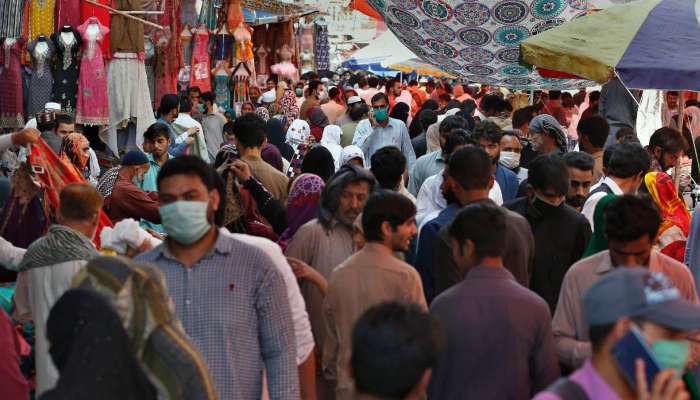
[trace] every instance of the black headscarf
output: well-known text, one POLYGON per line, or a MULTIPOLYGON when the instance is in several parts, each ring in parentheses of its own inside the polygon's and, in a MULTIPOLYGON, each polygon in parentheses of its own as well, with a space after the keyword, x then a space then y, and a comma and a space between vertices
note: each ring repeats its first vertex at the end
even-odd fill
POLYGON ((395 105, 390 114, 390 117, 403 121, 405 123, 407 123, 408 118, 410 110, 410 107, 406 104, 402 102, 395 103, 395 105))
MULTIPOLYGON (((414 118, 409 128, 409 132, 411 139, 419 135, 428 127, 422 127, 420 122, 418 118, 414 118)), ((427 110, 431 110, 435 111, 439 108, 439 104, 434 100, 428 99, 422 106, 416 116, 418 116, 422 111, 427 110)))
POLYGON ((51 345, 49 352, 60 374, 57 386, 41 395, 40 400, 85 400, 98 398, 106 400, 139 399, 157 399, 157 392, 138 363, 121 320, 109 302, 104 296, 92 291, 81 289, 73 289, 65 293, 56 303, 50 312, 47 324, 47 337, 51 345))
POLYGON ((316 145, 307 152, 302 162, 301 169, 301 173, 309 173, 317 175, 322 178, 324 182, 327 182, 330 177, 335 173, 335 163, 332 155, 328 149, 320 145, 316 145))
POLYGON ((294 154, 294 149, 290 145, 286 143, 286 133, 282 121, 276 118, 273 118, 268 121, 266 128, 266 134, 269 143, 275 145, 279 150, 282 156, 290 162, 294 154))

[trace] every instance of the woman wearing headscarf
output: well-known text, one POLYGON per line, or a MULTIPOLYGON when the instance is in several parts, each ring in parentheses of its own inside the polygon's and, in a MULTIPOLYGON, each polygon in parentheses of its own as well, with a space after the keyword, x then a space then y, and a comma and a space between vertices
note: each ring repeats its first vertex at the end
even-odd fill
MULTIPOLYGON (((425 127, 421 125, 419 118, 414 118, 411 123, 409 127, 409 134, 411 138, 413 138, 419 135, 429 128, 426 125, 425 127)), ((425 110, 430 110, 435 111, 439 108, 439 104, 434 99, 429 99, 424 103, 416 115, 420 115, 421 112, 425 110)))
POLYGON ((341 162, 342 148, 340 145, 342 131, 340 127, 336 125, 329 125, 324 128, 323 135, 322 139, 320 144, 324 147, 329 150, 333 158, 335 166, 335 170, 339 169, 341 162))
POLYGON ((283 122, 278 119, 274 118, 267 122, 266 130, 267 142, 277 147, 282 157, 290 162, 294 154, 294 149, 284 140, 286 140, 283 122))
POLYGON ((309 173, 317 175, 327 182, 330 177, 336 172, 335 163, 332 155, 328 149, 320 145, 316 145, 307 152, 301 164, 301 173, 309 173))
POLYGON ((291 88, 287 88, 284 92, 282 96, 278 101, 279 103, 280 111, 284 116, 286 121, 284 125, 289 126, 295 119, 299 118, 299 108, 297 105, 297 98, 294 92, 291 88))
POLYGON ((358 147, 354 145, 344 147, 341 156, 341 166, 349 163, 357 166, 363 168, 365 167, 365 163, 364 154, 362 150, 358 147))
MULTIPOLYGON (((282 156, 280 150, 273 144, 268 141, 263 146, 261 150, 261 158, 276 169, 281 172, 285 172, 284 168, 284 164, 282 160, 282 156)), ((273 120, 277 120, 276 118, 272 118, 268 123, 273 120)))
POLYGON ((325 185, 324 179, 314 174, 307 173, 299 176, 294 182, 290 190, 290 194, 287 200, 287 228, 282 234, 278 242, 284 251, 288 242, 294 235, 301 226, 315 218, 321 193, 325 185))
POLYGON ((546 114, 542 114, 533 118, 529 125, 529 133, 531 136, 532 146, 534 150, 541 154, 545 154, 556 153, 563 154, 567 152, 567 136, 563 128, 553 116, 546 114))
POLYGON ((690 215, 683 200, 678 195, 672 178, 668 174, 661 172, 651 172, 645 175, 644 183, 644 187, 660 210, 662 222, 658 232, 656 246, 660 252, 669 256, 681 262, 685 261, 685 249, 690 227, 690 215))
POLYGON ((260 117, 266 122, 268 122, 270 118, 270 113, 268 109, 264 106, 259 106, 261 107, 256 108, 254 113, 260 117))
POLYGON ((170 400, 213 400, 217 398, 215 386, 204 359, 182 329, 169 296, 161 272, 149 265, 137 263, 125 257, 111 257, 101 256, 90 261, 74 280, 74 287, 95 291, 105 296, 109 300, 121 319, 140 365, 147 373, 150 380, 160 392, 159 398, 170 400))
POLYGON ((608 194, 597 203, 594 213, 594 227, 593 225, 594 232, 582 256, 583 259, 608 249, 608 240, 605 234, 604 224, 605 212, 608 205, 613 201, 619 197, 613 194, 608 194))
POLYGON ((311 135, 315 138, 317 142, 320 142, 322 138, 324 128, 329 125, 329 121, 327 117, 320 107, 314 107, 309 112, 309 122, 311 133, 311 135))
POLYGON ((108 300, 104 296, 89 290, 74 289, 68 291, 56 302, 49 315, 47 325, 47 337, 51 345, 49 352, 54 364, 60 373, 60 377, 55 387, 41 395, 40 400, 90 400, 98 398, 106 400, 138 399, 145 400, 159 398, 156 389, 140 366, 131 343, 120 318, 108 300))
POLYGON ((90 148, 88 139, 83 135, 79 133, 70 133, 63 138, 61 144, 61 148, 58 156, 68 165, 74 166, 77 172, 86 179, 90 179, 91 185, 96 186, 97 182, 91 179, 88 166, 90 148))

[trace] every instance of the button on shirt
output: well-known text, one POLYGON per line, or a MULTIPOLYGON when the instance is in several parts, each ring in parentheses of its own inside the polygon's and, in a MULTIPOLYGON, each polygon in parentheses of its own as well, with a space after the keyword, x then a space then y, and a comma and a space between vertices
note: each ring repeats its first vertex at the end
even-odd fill
POLYGON ((300 395, 298 381, 293 321, 283 278, 271 259, 261 249, 231 237, 221 230, 213 249, 189 268, 180 263, 168 249, 167 242, 137 257, 137 261, 152 263, 162 271, 165 277, 169 293, 175 305, 177 314, 185 330, 204 357, 214 378, 220 399, 257 399, 261 397, 263 369, 267 371, 270 399, 298 399, 300 395))
MULTIPOLYGON (((408 170, 411 171, 416 161, 415 154, 411 142, 407 127, 402 121, 393 118, 389 118, 388 123, 385 128, 379 125, 373 128, 372 132, 369 137, 365 140, 361 147, 365 155, 365 159, 368 167, 370 167, 371 157, 378 150, 387 146, 393 146, 398 148, 406 157, 408 170)), ((410 192, 415 195, 416 193, 410 192)))

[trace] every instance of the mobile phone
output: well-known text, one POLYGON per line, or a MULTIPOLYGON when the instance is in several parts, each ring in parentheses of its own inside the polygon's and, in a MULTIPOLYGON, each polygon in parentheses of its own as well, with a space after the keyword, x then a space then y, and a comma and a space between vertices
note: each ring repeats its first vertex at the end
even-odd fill
POLYGON ((637 388, 636 375, 636 360, 642 359, 645 367, 645 375, 647 383, 647 387, 651 389, 654 378, 661 370, 661 369, 640 331, 636 327, 632 326, 628 333, 619 340, 614 346, 612 350, 613 355, 625 377, 632 388, 637 388))

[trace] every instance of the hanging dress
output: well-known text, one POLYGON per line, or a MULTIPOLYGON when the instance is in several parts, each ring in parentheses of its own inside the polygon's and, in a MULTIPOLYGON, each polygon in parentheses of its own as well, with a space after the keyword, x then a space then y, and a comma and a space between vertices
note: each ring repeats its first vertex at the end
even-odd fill
POLYGON ((0 54, 0 89, 0 128, 18 129, 24 126, 23 109, 23 83, 21 61, 25 39, 21 38, 7 38, 1 41, 0 54))
POLYGON ((202 0, 201 8, 198 20, 198 23, 206 25, 210 29, 215 29, 217 25, 217 18, 218 12, 222 7, 222 0, 202 0))
POLYGON ((180 34, 180 55, 181 59, 180 62, 181 68, 179 69, 177 77, 180 91, 186 91, 189 85, 191 78, 192 41, 193 37, 189 24, 183 28, 180 34))
POLYGON ((150 96, 154 105, 156 104, 155 87, 155 74, 156 52, 155 47, 151 38, 147 35, 144 39, 144 59, 149 90, 150 96))
POLYGON ((51 37, 56 48, 57 58, 55 65, 53 92, 53 100, 60 103, 63 111, 71 115, 75 116, 76 98, 78 88, 79 66, 77 57, 81 46, 82 40, 79 32, 70 27, 62 27, 59 32, 54 33, 51 37))
POLYGON ((227 111, 230 107, 230 100, 231 92, 229 88, 230 76, 224 73, 220 72, 214 75, 214 84, 215 88, 214 90, 216 97, 216 104, 221 108, 227 111))
POLYGON ((109 109, 107 80, 104 61, 100 44, 108 34, 109 30, 106 26, 102 25, 97 17, 91 17, 77 28, 83 40, 84 48, 80 69, 76 122, 81 124, 92 125, 109 125, 109 109))
POLYGON ((62 27, 67 26, 77 27, 81 23, 80 16, 80 7, 83 2, 82 0, 56 0, 56 31, 59 31, 62 27))
POLYGON ((330 70, 330 66, 329 55, 330 48, 328 34, 328 26, 324 23, 316 23, 316 37, 315 46, 316 66, 318 71, 326 71, 330 70))
POLYGON ((41 35, 50 36, 54 31, 54 22, 55 0, 31 0, 29 8, 30 24, 30 38, 34 39, 41 35))
MULTIPOLYGON (((83 23, 92 17, 96 17, 102 26, 106 27, 110 27, 110 15, 108 10, 104 9, 83 1, 81 1, 80 19, 83 23)), ((110 36, 107 32, 100 43, 102 57, 106 60, 111 59, 110 42, 110 36)), ((96 2, 101 4, 111 6, 111 0, 93 0, 96 2)))
POLYGON ((0 38, 4 38, 8 37, 12 38, 21 36, 22 32, 24 17, 24 8, 25 0, 2 0, 0 3, 0 38))
POLYGON ((172 74, 173 68, 172 63, 176 61, 171 55, 170 48, 170 43, 171 37, 170 28, 165 29, 154 33, 155 37, 156 63, 155 61, 155 97, 153 101, 156 105, 160 104, 160 100, 165 94, 177 94, 177 77, 172 74))
POLYGON ((235 45, 235 40, 233 36, 226 31, 226 33, 220 33, 225 28, 221 28, 215 35, 215 48, 214 57, 215 61, 219 61, 224 60, 231 64, 233 60, 232 56, 235 45))
POLYGON ((33 70, 29 87, 28 115, 32 115, 44 109, 46 103, 52 100, 53 79, 51 63, 56 51, 55 47, 52 41, 45 36, 41 35, 31 42, 27 48, 32 60, 33 70))
POLYGON ((191 74, 190 87, 196 86, 199 87, 202 93, 211 91, 211 73, 210 60, 208 48, 209 39, 210 35, 207 29, 203 30, 197 29, 193 36, 192 65, 191 74))

